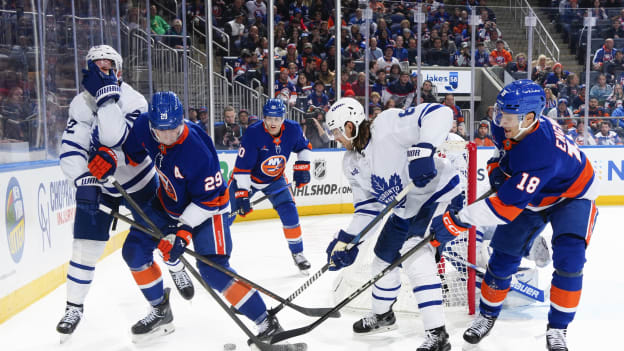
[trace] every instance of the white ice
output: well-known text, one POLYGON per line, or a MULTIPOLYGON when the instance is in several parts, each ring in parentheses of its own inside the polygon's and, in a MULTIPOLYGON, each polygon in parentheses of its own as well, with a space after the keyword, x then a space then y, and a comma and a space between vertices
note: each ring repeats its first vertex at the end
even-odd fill
MULTIPOLYGON (((238 351, 248 349, 245 336, 199 284, 195 282, 196 294, 192 302, 186 302, 174 291, 171 303, 176 331, 147 343, 132 344, 129 327, 147 314, 148 306, 132 278, 118 251, 98 264, 93 285, 85 303, 85 316, 68 343, 61 345, 55 327, 65 309, 65 284, 0 326, 0 351, 27 350, 111 350, 118 351, 141 350, 167 351, 178 350, 198 350, 221 351, 225 343, 235 343, 238 351)), ((581 303, 575 320, 568 329, 569 350, 623 350, 621 331, 624 324, 624 276, 622 272, 621 257, 624 253, 624 237, 621 232, 622 207, 602 207, 587 254, 581 303)), ((235 246, 231 264, 240 273, 286 298, 306 280, 297 271, 288 252, 279 220, 236 223, 232 229, 235 246)), ((329 319, 311 332, 291 341, 306 342, 311 350, 414 350, 423 340, 424 332, 419 317, 404 315, 398 317, 399 329, 388 333, 365 337, 353 336, 351 324, 361 317, 358 313, 344 313, 340 319, 329 319)), ((479 344, 478 350, 514 351, 545 350, 545 333, 548 303, 504 311, 490 335, 479 344)), ((325 263, 325 248, 334 232, 348 223, 350 215, 326 215, 300 218, 304 234, 305 253, 313 264, 313 273, 325 263)), ((306 307, 331 307, 330 289, 336 273, 327 272, 293 302, 306 307)), ((446 317, 453 350, 461 350, 464 344, 461 335, 472 317, 458 312, 448 312, 446 317)), ((277 315, 286 330, 311 324, 315 319, 286 308, 277 315)), ((541 271, 542 280, 547 281, 553 267, 541 271)), ((173 287, 170 276, 164 271, 165 285, 173 287)), ((266 297, 267 306, 276 306, 276 302, 266 297)))

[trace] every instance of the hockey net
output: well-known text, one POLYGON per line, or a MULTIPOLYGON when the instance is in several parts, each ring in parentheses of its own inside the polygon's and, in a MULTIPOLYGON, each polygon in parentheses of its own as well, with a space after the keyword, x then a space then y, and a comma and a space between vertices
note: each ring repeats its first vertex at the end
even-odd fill
MULTIPOLYGON (((438 264, 438 273, 442 281, 444 302, 446 309, 463 310, 470 314, 474 314, 475 302, 475 280, 474 271, 468 269, 464 266, 450 261, 442 256, 438 264)), ((333 284, 333 297, 334 303, 338 303, 358 289, 372 277, 371 266, 374 256, 373 250, 379 235, 379 231, 368 233, 364 242, 359 247, 360 253, 352 265, 340 271, 333 284)), ((448 140, 438 148, 437 157, 449 159, 460 176, 460 183, 466 199, 466 204, 474 201, 476 197, 476 144, 460 140, 448 140)), ((446 245, 445 250, 447 255, 458 256, 474 264, 476 243, 474 227, 446 245)), ((401 289, 397 301, 392 308, 396 312, 414 314, 418 313, 417 303, 411 291, 411 284, 406 274, 401 271, 401 289)), ((354 311, 371 311, 371 287, 344 308, 354 311)))

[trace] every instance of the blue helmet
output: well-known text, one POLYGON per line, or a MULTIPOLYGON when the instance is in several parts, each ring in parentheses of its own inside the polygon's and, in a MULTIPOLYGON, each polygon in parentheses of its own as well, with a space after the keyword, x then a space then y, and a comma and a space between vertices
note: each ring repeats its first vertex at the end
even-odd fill
MULTIPOLYGON (((504 87, 498 95, 496 103, 498 112, 503 112, 511 114, 525 115, 532 111, 538 119, 545 106, 546 100, 544 91, 542 87, 531 80, 526 79, 524 80, 518 80, 511 83, 504 87)), ((500 126, 500 118, 495 117, 494 122, 500 126)))
POLYGON ((271 98, 273 99, 268 99, 263 108, 263 113, 264 117, 284 117, 286 113, 286 108, 282 100, 275 98, 271 98))
POLYGON ((169 130, 177 128, 181 124, 183 123, 184 109, 179 99, 175 93, 170 91, 158 92, 153 95, 149 111, 149 116, 150 126, 155 129, 162 130, 169 130))

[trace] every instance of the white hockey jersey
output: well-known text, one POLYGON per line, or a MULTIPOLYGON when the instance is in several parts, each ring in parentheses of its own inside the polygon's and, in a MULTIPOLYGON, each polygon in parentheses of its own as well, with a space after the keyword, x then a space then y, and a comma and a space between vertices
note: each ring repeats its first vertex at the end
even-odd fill
MULTIPOLYGON (((452 114, 447 114, 431 114, 435 109, 449 108, 439 104, 422 104, 404 111, 400 109, 390 109, 383 112, 373 121, 371 128, 371 140, 362 152, 348 151, 343 158, 343 170, 350 183, 353 192, 355 212, 351 222, 346 231, 351 234, 357 234, 370 222, 371 218, 377 215, 411 180, 409 176, 407 153, 408 148, 419 143, 429 143, 437 147, 447 139, 452 123, 452 114)), ((410 218, 416 215, 425 203, 438 202, 448 202, 460 193, 459 176, 449 161, 436 155, 434 158, 437 174, 425 187, 412 190, 401 203, 393 209, 393 213, 402 218, 410 218)))
MULTIPOLYGON (((89 157, 99 146, 106 146, 114 150, 118 157, 118 164, 114 176, 125 189, 131 193, 143 188, 152 178, 156 174, 149 156, 139 164, 131 165, 126 163, 121 147, 135 120, 140 114, 147 111, 148 106, 147 102, 143 96, 126 83, 122 83, 120 98, 117 103, 105 103, 102 107, 98 108, 93 97, 88 92, 83 91, 74 98, 70 104, 68 121, 62 139, 60 161, 61 168, 67 178, 73 182, 89 171, 87 166, 89 157)), ((103 191, 111 195, 120 196, 113 186, 104 186, 103 191)))

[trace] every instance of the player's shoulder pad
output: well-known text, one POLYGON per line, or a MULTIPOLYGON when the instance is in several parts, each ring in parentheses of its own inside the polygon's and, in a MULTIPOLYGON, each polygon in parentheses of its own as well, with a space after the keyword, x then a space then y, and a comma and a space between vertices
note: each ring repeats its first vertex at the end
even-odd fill
POLYGON ((284 120, 285 130, 286 130, 302 131, 301 125, 297 122, 293 120, 287 119, 284 120))
POLYGON ((210 137, 200 126, 195 123, 185 120, 185 123, 189 131, 187 136, 183 143, 184 147, 190 150, 196 150, 190 153, 196 156, 196 152, 200 150, 206 150, 209 152, 215 151, 214 143, 210 137))
POLYGON ((120 98, 118 103, 121 107, 124 113, 129 113, 138 110, 145 113, 148 109, 148 103, 142 94, 141 94, 128 84, 122 81, 121 88, 121 93, 120 98))
POLYGON ((69 117, 75 120, 88 123, 90 124, 94 122, 95 118, 94 114, 97 110, 97 106, 94 99, 86 92, 82 92, 75 96, 70 103, 69 110, 69 117))
POLYGON ((350 179, 354 179, 360 171, 358 168, 358 161, 361 155, 354 151, 347 150, 344 154, 343 159, 343 171, 346 178, 350 179))
POLYGON ((546 119, 540 118, 538 127, 513 147, 510 157, 510 166, 515 170, 532 170, 553 167, 553 163, 554 159, 553 154, 557 150, 554 150, 554 136, 550 122, 546 119))

